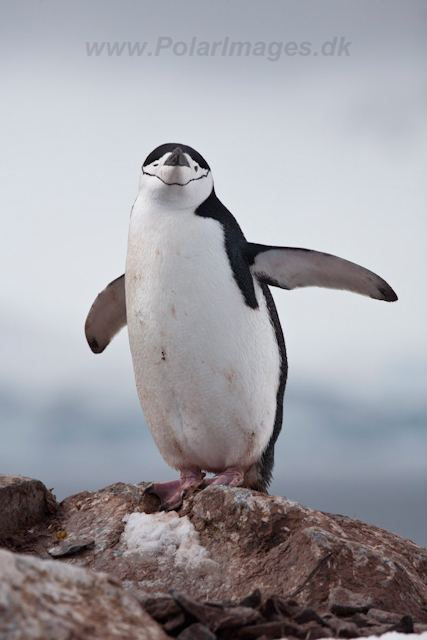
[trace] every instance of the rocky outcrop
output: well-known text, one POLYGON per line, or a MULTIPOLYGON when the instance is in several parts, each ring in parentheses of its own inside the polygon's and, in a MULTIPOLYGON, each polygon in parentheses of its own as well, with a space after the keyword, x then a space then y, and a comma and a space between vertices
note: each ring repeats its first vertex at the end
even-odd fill
MULTIPOLYGON (((324 631, 340 637, 355 637, 376 626, 383 632, 407 616, 417 625, 427 624, 427 551, 407 540, 371 525, 341 516, 315 511, 282 497, 265 495, 245 489, 211 486, 187 497, 179 513, 157 513, 157 498, 143 495, 144 484, 128 485, 119 483, 93 493, 84 492, 68 498, 29 531, 24 529, 2 540, 9 549, 52 559, 59 565, 71 565, 110 573, 146 607, 147 598, 165 597, 170 589, 200 602, 231 603, 228 608, 237 606, 256 588, 263 594, 262 602, 274 595, 277 600, 278 611, 266 614, 260 603, 252 607, 255 612, 246 626, 284 621, 271 619, 271 615, 279 615, 286 602, 295 601, 299 613, 310 609, 323 619, 322 631, 312 631, 310 637, 324 637, 324 631), (343 621, 353 625, 343 630, 343 621)), ((216 632, 202 620, 185 610, 186 624, 204 625, 211 634, 216 632)), ((297 625, 310 623, 294 619, 287 621, 297 625)), ((174 596, 179 605, 182 625, 183 604, 174 596)), ((173 635, 181 631, 178 623, 173 635)))

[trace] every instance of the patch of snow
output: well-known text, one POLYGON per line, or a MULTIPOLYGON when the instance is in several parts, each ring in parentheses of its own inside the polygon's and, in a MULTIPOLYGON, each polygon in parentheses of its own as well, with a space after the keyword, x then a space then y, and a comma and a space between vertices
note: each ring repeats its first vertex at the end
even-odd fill
POLYGON ((173 562, 175 566, 188 571, 196 571, 201 574, 219 570, 219 565, 209 558, 209 553, 200 543, 200 536, 187 516, 179 517, 176 512, 165 512, 152 514, 140 513, 135 512, 124 516, 123 520, 126 525, 121 537, 121 542, 128 548, 124 551, 124 555, 139 553, 146 560, 161 563, 168 563, 173 562))

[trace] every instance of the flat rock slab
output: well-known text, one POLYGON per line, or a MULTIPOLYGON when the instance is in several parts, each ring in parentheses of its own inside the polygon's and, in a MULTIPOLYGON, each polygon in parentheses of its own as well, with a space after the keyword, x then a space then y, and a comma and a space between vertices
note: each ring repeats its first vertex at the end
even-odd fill
MULTIPOLYGON (((211 486, 186 498, 180 513, 157 513, 158 505, 155 496, 143 496, 144 483, 137 485, 119 483, 93 493, 84 492, 63 500, 57 513, 46 519, 44 529, 38 529, 19 550, 33 553, 43 558, 56 557, 57 564, 69 564, 107 572, 119 579, 125 588, 146 594, 159 595, 173 589, 203 601, 241 600, 257 587, 264 595, 273 594, 285 599, 296 599, 300 606, 337 617, 364 616, 377 609, 383 617, 389 612, 396 621, 407 615, 416 623, 427 623, 427 551, 404 538, 360 521, 316 511, 283 497, 266 495, 242 488, 211 486), (66 533, 66 538, 58 540, 57 531, 66 533)), ((355 628, 340 631, 350 637, 355 628)))
POLYGON ((38 480, 20 476, 0 474, 0 544, 5 544, 7 539, 14 536, 23 529, 28 529, 56 512, 58 505, 52 493, 38 480))
POLYGON ((106 574, 93 572, 53 561, 44 561, 34 557, 16 554, 0 549, 0 639, 5 640, 67 640, 71 639, 100 640, 166 640, 167 636, 160 627, 141 607, 138 601, 124 590, 118 581, 106 574))

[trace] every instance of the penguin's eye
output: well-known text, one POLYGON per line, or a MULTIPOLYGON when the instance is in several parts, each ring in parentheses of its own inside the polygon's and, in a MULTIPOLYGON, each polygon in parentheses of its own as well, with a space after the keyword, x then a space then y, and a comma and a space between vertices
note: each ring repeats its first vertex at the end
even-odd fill
POLYGON ((198 164, 197 166, 196 164, 194 168, 195 172, 197 172, 199 167, 198 168, 198 164))
POLYGON ((154 162, 153 167, 157 167, 159 163, 155 163, 154 162))

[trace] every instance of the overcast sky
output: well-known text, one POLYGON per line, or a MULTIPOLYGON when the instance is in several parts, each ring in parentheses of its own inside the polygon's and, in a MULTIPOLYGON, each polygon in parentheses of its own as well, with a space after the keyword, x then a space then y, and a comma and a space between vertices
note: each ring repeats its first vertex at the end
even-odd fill
POLYGON ((384 277, 399 295, 399 302, 390 305, 348 293, 313 289, 274 292, 287 344, 290 368, 284 427, 278 451, 274 490, 318 508, 356 512, 363 495, 377 495, 367 517, 377 521, 427 546, 426 336, 426 292, 427 4, 423 1, 324 0, 203 2, 190 0, 132 1, 3 0, 1 28, 2 73, 1 238, 0 379, 4 426, 0 471, 32 474, 66 492, 99 488, 110 481, 175 477, 154 450, 136 398, 126 329, 100 357, 90 353, 83 335, 84 320, 96 293, 124 271, 129 213, 136 195, 141 163, 153 148, 169 140, 191 145, 203 154, 212 168, 217 195, 236 216, 250 242, 305 247, 329 252, 359 263, 384 277), (108 55, 107 45, 96 55, 87 51, 103 43, 147 43, 142 54, 108 55), (414 500, 412 510, 388 520, 399 499, 396 486, 414 500), (249 42, 250 55, 221 55, 226 42, 249 42), (256 43, 265 43, 265 55, 253 55, 256 43), (404 528, 404 520, 418 523, 410 534, 404 528))

